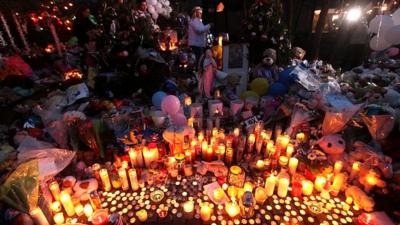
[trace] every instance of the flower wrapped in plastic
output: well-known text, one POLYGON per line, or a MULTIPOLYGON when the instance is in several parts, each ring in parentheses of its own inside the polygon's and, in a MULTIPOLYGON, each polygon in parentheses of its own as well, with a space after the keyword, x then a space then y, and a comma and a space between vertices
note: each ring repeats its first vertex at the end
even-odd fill
POLYGON ((377 105, 370 105, 365 108, 365 111, 361 114, 362 118, 368 129, 373 139, 377 141, 381 141, 387 137, 394 127, 395 123, 394 110, 389 107, 384 107, 377 105))

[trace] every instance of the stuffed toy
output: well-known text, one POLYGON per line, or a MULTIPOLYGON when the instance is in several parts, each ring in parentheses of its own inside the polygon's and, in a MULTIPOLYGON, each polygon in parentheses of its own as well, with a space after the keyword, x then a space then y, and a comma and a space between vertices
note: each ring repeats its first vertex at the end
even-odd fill
POLYGON ((277 54, 275 50, 270 48, 264 51, 262 61, 255 67, 254 72, 254 76, 257 77, 265 78, 267 79, 269 84, 272 84, 277 78, 278 71, 278 67, 276 64, 277 54))
POLYGON ((292 65, 295 66, 299 65, 299 64, 303 63, 304 55, 305 57, 306 52, 305 50, 299 47, 294 47, 292 51, 292 65))
POLYGON ((351 197, 354 201, 355 205, 356 204, 362 209, 368 212, 374 211, 373 210, 375 203, 373 199, 374 198, 369 197, 365 192, 358 187, 356 186, 351 186, 347 188, 345 192, 346 197, 351 197))
POLYGON ((327 135, 318 140, 317 143, 321 148, 324 152, 328 154, 328 158, 333 162, 336 161, 342 157, 345 150, 345 142, 341 135, 335 134, 331 134, 333 135, 327 135))

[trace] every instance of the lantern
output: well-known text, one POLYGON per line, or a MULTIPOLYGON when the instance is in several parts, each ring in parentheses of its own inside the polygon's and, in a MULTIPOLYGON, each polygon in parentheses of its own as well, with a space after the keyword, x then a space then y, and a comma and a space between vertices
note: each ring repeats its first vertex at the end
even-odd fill
POLYGON ((177 50, 178 39, 177 32, 169 28, 168 29, 160 33, 158 38, 159 46, 162 51, 174 51, 176 48, 177 50))

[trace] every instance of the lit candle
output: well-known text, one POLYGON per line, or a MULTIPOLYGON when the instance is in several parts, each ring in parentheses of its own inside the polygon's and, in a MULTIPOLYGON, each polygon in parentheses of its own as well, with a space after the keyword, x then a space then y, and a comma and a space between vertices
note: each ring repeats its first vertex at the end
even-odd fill
POLYGON ((150 167, 151 163, 152 163, 158 160, 159 155, 158 153, 158 149, 156 147, 152 148, 143 147, 143 155, 146 167, 150 167))
POLYGON ((279 157, 279 165, 282 167, 286 167, 288 164, 288 158, 287 157, 282 155, 282 156, 279 157))
POLYGON ((194 208, 194 202, 192 201, 187 201, 183 204, 183 208, 184 212, 189 213, 193 212, 194 208))
POLYGON ((125 191, 129 189, 129 183, 125 168, 120 168, 118 171, 119 176, 122 184, 122 189, 125 191))
POLYGON ((302 194, 302 185, 299 181, 295 180, 292 182, 292 186, 291 195, 294 197, 300 197, 302 194))
POLYGON ((201 145, 202 155, 202 160, 206 160, 207 158, 208 142, 205 140, 203 140, 201 145))
POLYGON ((237 216, 237 214, 238 216, 240 212, 240 208, 239 205, 235 202, 237 201, 231 201, 233 202, 229 202, 225 204, 225 210, 231 219, 232 218, 233 218, 237 216))
POLYGON ((265 188, 267 191, 267 196, 269 196, 269 197, 273 195, 276 183, 276 177, 273 175, 269 176, 266 180, 265 188))
POLYGON ((92 165, 92 169, 94 172, 94 174, 97 180, 100 180, 99 171, 101 168, 100 164, 98 163, 96 163, 92 165))
POLYGON ((139 185, 138 183, 136 170, 132 168, 133 169, 129 169, 128 172, 131 185, 133 191, 135 191, 139 189, 139 185))
POLYGON ((61 211, 61 203, 59 201, 55 201, 51 203, 51 206, 50 206, 53 212, 56 213, 61 211))
POLYGON ((261 171, 265 169, 265 164, 263 160, 257 160, 256 164, 256 168, 261 171))
POLYGON ((185 176, 186 176, 188 177, 193 175, 193 169, 191 164, 185 164, 183 168, 185 176))
POLYGON ((84 211, 83 213, 83 208, 82 203, 81 205, 80 203, 76 205, 75 208, 75 212, 77 216, 79 216, 83 215, 84 211))
POLYGON ((64 224, 64 220, 65 221, 63 213, 56 213, 53 218, 53 219, 55 223, 55 224, 59 225, 57 224, 64 224))
POLYGON ((308 180, 302 180, 302 191, 303 195, 306 195, 307 196, 312 194, 313 190, 313 186, 314 186, 312 182, 308 180))
POLYGON ((325 177, 321 175, 317 175, 314 183, 315 185, 315 189, 320 192, 323 190, 324 190, 325 186, 327 181, 325 177))
POLYGON ((29 211, 29 213, 33 220, 36 225, 49 225, 49 223, 42 210, 38 207, 35 208, 29 211))
POLYGON ((268 196, 267 193, 266 189, 262 187, 257 187, 255 191, 255 199, 258 204, 261 205, 264 203, 268 196))
POLYGON ((297 169, 298 163, 299 162, 297 158, 291 157, 289 161, 289 173, 293 175, 294 174, 295 174, 297 169))
POLYGON ((225 193, 223 189, 222 188, 218 188, 214 190, 213 195, 215 201, 219 203, 225 196, 225 193))
POLYGON ((248 138, 248 151, 250 154, 253 150, 255 141, 255 134, 251 133, 248 138))
POLYGON ((204 139, 204 135, 203 131, 200 131, 198 134, 198 139, 199 143, 202 143, 204 139))
POLYGON ((211 217, 212 211, 213 211, 211 207, 210 207, 208 203, 203 203, 201 206, 200 213, 201 219, 204 221, 209 221, 211 217))
POLYGON ((209 161, 209 162, 213 160, 213 149, 211 145, 209 145, 207 149, 206 156, 207 161, 209 161))
POLYGON ((291 158, 294 151, 294 148, 292 144, 288 144, 286 151, 286 156, 289 158, 291 158))
POLYGON ((283 198, 287 196, 288 189, 289 185, 289 179, 285 178, 280 178, 278 184, 278 188, 277 193, 279 197, 283 198))
POLYGON ((111 185, 110 180, 107 169, 104 168, 100 170, 100 177, 102 181, 104 191, 110 191, 111 189, 111 185))
POLYGON ((194 126, 194 118, 190 117, 192 118, 188 118, 187 123, 188 126, 193 128, 194 126))
POLYGON ((132 167, 138 167, 138 161, 137 163, 138 154, 136 150, 134 148, 130 148, 128 152, 128 154, 130 158, 132 167))
POLYGON ((288 145, 290 140, 290 136, 288 135, 280 135, 277 137, 276 144, 276 148, 278 152, 281 152, 286 149, 288 145))
POLYGON ((226 161, 227 165, 231 165, 233 161, 233 150, 234 152, 233 148, 229 147, 226 149, 225 158, 225 163, 226 161))
POLYGON ((344 184, 345 180, 345 175, 343 173, 340 173, 336 174, 333 180, 333 183, 331 187, 331 193, 335 196, 337 196, 341 189, 343 184, 344 184))
POLYGON ((365 178, 365 182, 366 181, 364 185, 364 189, 366 193, 370 192, 374 187, 377 183, 378 182, 378 178, 373 173, 369 172, 368 173, 365 178))
POLYGON ((245 182, 243 189, 245 193, 247 191, 252 192, 253 190, 253 184, 250 182, 245 182))
POLYGON ((93 209, 91 205, 92 204, 87 203, 86 205, 85 203, 84 210, 83 208, 85 216, 88 218, 89 218, 91 217, 93 213, 93 209))
POLYGON ((269 140, 267 143, 266 147, 267 153, 267 155, 272 155, 274 154, 276 149, 275 150, 274 142, 273 140, 269 140))
POLYGON ((218 147, 217 156, 218 160, 222 160, 224 156, 225 152, 225 144, 221 143, 218 145, 218 147))
POLYGON ((71 216, 75 215, 75 209, 73 203, 71 199, 71 196, 66 191, 62 191, 60 194, 60 200, 67 214, 67 215, 71 217, 71 216))
POLYGON ((340 173, 343 167, 343 162, 341 161, 336 161, 334 165, 334 174, 336 174, 340 173))
POLYGON ((49 188, 54 198, 54 199, 58 201, 60 198, 60 188, 58 182, 55 180, 51 182, 49 186, 49 188))
POLYGON ((237 193, 237 188, 234 186, 229 186, 227 192, 229 197, 233 198, 236 197, 237 193))
POLYGON ((360 170, 360 166, 361 166, 360 162, 357 161, 352 164, 352 168, 350 176, 350 180, 352 180, 359 174, 360 170))
POLYGON ((330 196, 329 191, 323 189, 320 194, 321 197, 325 199, 330 199, 330 196))
POLYGON ((345 198, 347 199, 345 200, 347 204, 351 204, 353 202, 353 198, 349 196, 345 198))
POLYGON ((148 214, 146 210, 145 209, 141 209, 143 210, 140 210, 136 212, 136 216, 138 217, 139 221, 144 222, 148 219, 148 214))
POLYGON ((305 139, 305 134, 302 132, 298 133, 296 135, 296 140, 300 142, 303 142, 305 139))

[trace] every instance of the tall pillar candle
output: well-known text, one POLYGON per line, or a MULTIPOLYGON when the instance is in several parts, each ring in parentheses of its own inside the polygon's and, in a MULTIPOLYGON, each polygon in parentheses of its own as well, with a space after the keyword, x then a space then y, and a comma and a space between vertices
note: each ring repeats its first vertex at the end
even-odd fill
POLYGON ((282 151, 285 151, 288 145, 290 140, 290 136, 288 135, 280 135, 277 137, 276 144, 276 148, 279 155, 282 151))
POLYGON ((143 155, 146 167, 149 168, 151 164, 152 163, 158 160, 158 149, 156 148, 149 148, 145 147, 144 149, 143 147, 143 155))
POLYGON ((333 183, 331 187, 331 193, 335 196, 337 196, 339 193, 345 181, 345 175, 343 173, 340 173, 336 174, 333 180, 333 183))
POLYGON ((336 161, 334 165, 334 174, 336 174, 340 173, 343 167, 343 162, 341 161, 336 161))
POLYGON ((325 177, 321 175, 317 175, 315 180, 314 182, 315 186, 314 184, 316 190, 320 192, 323 190, 324 190, 325 186, 327 181, 325 177))
POLYGON ((287 194, 289 186, 289 179, 285 178, 280 178, 278 182, 278 188, 277 193, 279 197, 283 198, 287 196, 287 194))
POLYGON ((52 194, 54 199, 57 201, 60 199, 60 188, 58 182, 55 180, 53 181, 49 184, 49 188, 52 194))
POLYGON ((122 186, 122 189, 125 191, 129 189, 129 183, 125 168, 121 168, 118 170, 118 174, 120 178, 122 186))
POLYGON ((312 194, 313 190, 313 186, 314 186, 312 182, 308 180, 302 180, 302 191, 303 195, 306 195, 307 196, 312 194))
POLYGON ((73 203, 71 199, 71 196, 66 191, 62 191, 60 195, 60 201, 62 204, 67 214, 67 215, 71 217, 71 216, 75 215, 75 209, 73 203))
POLYGON ((350 180, 352 180, 357 177, 357 176, 360 171, 361 163, 357 161, 352 164, 352 168, 350 176, 350 180))
POLYGON ((101 178, 104 191, 110 191, 111 189, 111 184, 107 169, 104 168, 100 170, 100 178, 101 178))
POLYGON ((299 162, 297 158, 295 158, 293 157, 289 159, 289 173, 293 175, 294 174, 295 174, 297 169, 298 163, 299 162))
POLYGON ((265 188, 267 192, 267 196, 271 197, 274 193, 276 183, 276 179, 278 179, 273 175, 271 175, 266 179, 265 188))
POLYGON ((133 169, 129 169, 128 172, 129 177, 132 189, 133 190, 135 191, 139 189, 139 186, 137 178, 137 174, 136 170, 132 168, 133 169))
POLYGON ((33 220, 36 225, 49 225, 49 223, 42 210, 38 207, 35 208, 29 211, 29 213, 33 220))

